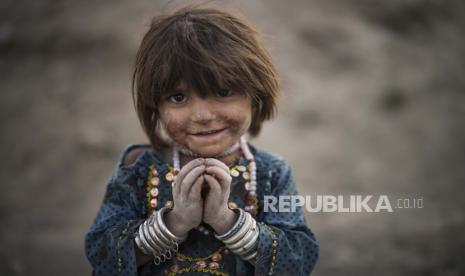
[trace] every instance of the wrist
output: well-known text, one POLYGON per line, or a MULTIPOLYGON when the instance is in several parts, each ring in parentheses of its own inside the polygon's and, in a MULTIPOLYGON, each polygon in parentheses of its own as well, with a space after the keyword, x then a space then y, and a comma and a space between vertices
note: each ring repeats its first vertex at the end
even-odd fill
POLYGON ((175 210, 171 210, 165 214, 163 219, 165 222, 166 226, 174 235, 179 236, 185 236, 190 229, 189 229, 183 225, 181 217, 175 210))
POLYGON ((220 217, 221 218, 214 222, 210 223, 210 225, 215 231, 218 235, 221 235, 225 233, 230 229, 231 229, 236 222, 238 218, 238 215, 232 210, 228 208, 224 211, 223 210, 223 215, 218 217, 220 217))

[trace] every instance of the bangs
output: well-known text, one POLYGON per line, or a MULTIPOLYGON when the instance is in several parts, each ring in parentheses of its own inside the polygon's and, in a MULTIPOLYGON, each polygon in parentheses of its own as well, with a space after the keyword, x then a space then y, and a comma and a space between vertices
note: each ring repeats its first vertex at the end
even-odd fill
POLYGON ((150 49, 145 52, 148 57, 141 57, 145 64, 146 72, 152 73, 145 79, 150 79, 151 93, 142 99, 147 102, 153 101, 151 105, 157 106, 156 102, 169 95, 173 92, 177 84, 182 81, 189 87, 193 89, 203 96, 213 93, 219 89, 232 89, 239 93, 245 94, 252 98, 258 98, 261 88, 261 83, 250 67, 253 62, 254 53, 246 46, 248 42, 230 30, 234 26, 227 26, 230 28, 223 28, 213 20, 204 21, 191 14, 183 14, 169 22, 165 28, 158 30, 159 34, 153 34, 159 38, 151 41, 150 49))

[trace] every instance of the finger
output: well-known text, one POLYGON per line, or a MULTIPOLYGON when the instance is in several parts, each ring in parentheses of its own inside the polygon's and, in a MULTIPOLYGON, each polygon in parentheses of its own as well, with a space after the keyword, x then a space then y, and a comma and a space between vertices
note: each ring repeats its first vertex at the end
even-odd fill
POLYGON ((173 192, 179 193, 180 191, 180 185, 185 177, 192 169, 201 165, 204 163, 204 159, 202 158, 198 158, 193 160, 192 160, 182 167, 177 176, 176 177, 174 188, 175 191, 173 192))
POLYGON ((202 186, 205 181, 204 175, 200 175, 190 189, 188 197, 192 198, 194 200, 200 200, 201 198, 201 194, 202 186))
POLYGON ((230 171, 226 172, 222 169, 216 166, 212 166, 214 167, 207 167, 206 170, 205 170, 207 174, 214 175, 218 180, 223 190, 227 190, 229 188, 232 178, 229 172, 230 171))
POLYGON ((223 162, 217 159, 213 158, 206 158, 205 161, 205 165, 208 166, 217 166, 221 168, 227 172, 228 174, 229 172, 229 167, 223 162))
POLYGON ((216 198, 220 199, 221 197, 221 188, 220 184, 213 176, 206 174, 205 173, 204 177, 206 181, 210 188, 210 190, 207 197, 210 198, 216 198))
POLYGON ((205 167, 206 166, 203 165, 196 167, 189 172, 185 177, 180 186, 180 190, 181 198, 183 199, 187 199, 189 192, 191 187, 199 177, 200 176, 205 172, 205 167))

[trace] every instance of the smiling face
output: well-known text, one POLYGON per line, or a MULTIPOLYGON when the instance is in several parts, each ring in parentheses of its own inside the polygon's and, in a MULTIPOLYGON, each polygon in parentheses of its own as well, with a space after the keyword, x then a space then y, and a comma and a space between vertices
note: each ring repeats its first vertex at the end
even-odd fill
POLYGON ((174 91, 163 98, 159 107, 160 119, 171 139, 198 154, 204 157, 211 157, 219 154, 235 143, 239 141, 240 137, 249 129, 251 122, 252 114, 251 99, 246 95, 233 90, 220 89, 213 94, 209 94, 202 96, 193 89, 182 82, 176 86, 174 91))

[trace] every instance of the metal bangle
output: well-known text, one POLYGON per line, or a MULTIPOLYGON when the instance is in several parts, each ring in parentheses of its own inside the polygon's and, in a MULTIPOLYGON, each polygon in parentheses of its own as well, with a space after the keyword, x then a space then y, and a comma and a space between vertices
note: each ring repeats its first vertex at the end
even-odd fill
POLYGON ((143 233, 145 238, 150 246, 150 247, 152 250, 152 252, 159 251, 159 246, 155 241, 151 235, 149 233, 147 227, 147 221, 145 221, 142 225, 141 230, 142 228, 142 233, 143 233))
POLYGON ((221 235, 215 235, 216 238, 222 240, 228 239, 228 238, 236 233, 233 232, 237 232, 238 229, 240 229, 240 225, 243 224, 244 220, 245 213, 242 209, 238 208, 232 210, 236 212, 236 213, 239 212, 239 216, 234 225, 225 233, 221 235))
POLYGON ((159 213, 157 217, 158 223, 160 227, 162 232, 166 234, 170 239, 175 240, 179 242, 183 241, 187 238, 187 234, 181 237, 179 237, 173 234, 166 226, 163 220, 163 216, 165 212, 169 210, 169 208, 165 207, 164 207, 159 210, 159 213))
POLYGON ((154 224, 149 223, 147 226, 148 231, 149 233, 158 245, 164 249, 164 251, 165 251, 170 248, 170 245, 164 242, 161 237, 160 233, 160 229, 155 228, 154 225, 154 224))
MULTIPOLYGON (((252 221, 252 225, 248 230, 244 236, 244 237, 237 241, 237 242, 229 244, 228 247, 228 248, 234 252, 235 251, 247 244, 254 238, 256 232, 255 229, 254 221, 252 221)), ((234 253, 238 253, 240 252, 236 252, 234 253)))
POLYGON ((155 239, 152 235, 150 235, 148 228, 147 221, 145 221, 142 228, 143 234, 148 243, 151 247, 154 254, 156 253, 158 254, 162 253, 162 251, 160 247, 157 243, 155 239))
POLYGON ((148 242, 144 232, 143 230, 144 228, 143 224, 141 225, 140 225, 138 233, 139 233, 139 237, 141 242, 141 244, 146 251, 150 252, 149 254, 151 255, 155 253, 154 250, 148 242))
POLYGON ((171 249, 173 246, 173 241, 168 238, 166 234, 161 231, 161 228, 156 217, 158 217, 158 215, 157 214, 155 218, 154 216, 152 227, 157 233, 160 239, 167 247, 171 249))
POLYGON ((145 247, 142 244, 138 233, 136 233, 135 237, 135 241, 137 246, 143 253, 147 255, 151 255, 151 252, 147 251, 145 247))
POLYGON ((243 260, 250 260, 256 257, 258 251, 257 250, 255 251, 251 254, 247 256, 241 257, 243 260))
POLYGON ((233 244, 239 240, 239 239, 243 238, 246 233, 248 232, 251 227, 252 219, 251 215, 249 213, 245 213, 245 220, 244 224, 236 234, 231 237, 222 241, 227 245, 229 244, 233 244))
POLYGON ((254 235, 250 238, 251 239, 241 246, 239 246, 236 250, 238 255, 246 255, 250 253, 252 249, 254 249, 258 243, 257 244, 259 233, 259 232, 254 230, 253 233, 254 235))

